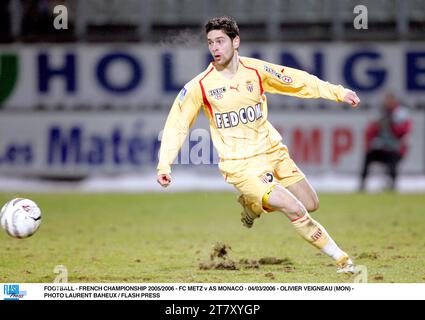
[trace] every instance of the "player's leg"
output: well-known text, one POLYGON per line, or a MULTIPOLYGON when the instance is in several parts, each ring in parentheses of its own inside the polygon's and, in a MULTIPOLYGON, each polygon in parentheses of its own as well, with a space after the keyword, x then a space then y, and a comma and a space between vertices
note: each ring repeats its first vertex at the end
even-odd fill
POLYGON ((260 217, 263 213, 275 211, 275 210, 262 204, 262 196, 270 191, 277 183, 274 179, 273 175, 269 172, 264 172, 266 173, 249 174, 240 182, 235 185, 235 186, 241 193, 237 201, 242 205, 243 209, 241 213, 241 221, 245 227, 250 228, 253 226, 254 220, 260 217))
POLYGON ((346 253, 339 248, 323 226, 311 217, 308 213, 308 208, 312 211, 318 208, 318 199, 315 191, 310 185, 302 172, 290 157, 287 149, 283 148, 280 153, 275 172, 280 181, 280 185, 276 186, 268 193, 263 196, 263 202, 264 206, 270 206, 284 213, 291 221, 294 228, 299 235, 314 246, 335 260, 338 266, 342 272, 352 272, 354 268, 351 261, 346 253))
POLYGON ((297 233, 308 242, 335 260, 340 272, 354 272, 354 267, 352 262, 348 255, 338 247, 334 240, 330 236, 324 227, 310 216, 304 206, 291 192, 280 185, 276 185, 268 192, 263 197, 263 204, 266 206, 271 207, 285 214, 290 220, 297 233))
POLYGON ((312 212, 316 211, 319 207, 319 200, 316 192, 310 184, 306 178, 287 186, 286 189, 290 191, 304 206, 308 212, 312 212))
MULTIPOLYGON (((283 212, 291 221, 297 233, 310 243, 334 259, 342 272, 353 272, 353 265, 347 254, 338 247, 323 227, 316 221, 311 218, 303 204, 289 191, 282 186, 274 179, 273 175, 266 171, 269 168, 262 168, 258 170, 259 166, 250 168, 245 167, 241 170, 225 173, 225 178, 227 182, 233 184, 243 195, 239 198, 245 200, 241 203, 244 208, 241 220, 246 227, 251 227, 255 219, 261 215, 267 208, 283 212)), ((292 175, 280 182, 286 184, 294 184, 291 182, 304 180, 304 175, 296 176, 292 175)), ((221 165, 222 172, 227 166, 221 165)))
POLYGON ((290 157, 288 151, 285 149, 281 149, 279 155, 277 165, 275 168, 275 174, 281 185, 292 193, 304 206, 308 212, 313 212, 317 210, 319 206, 319 200, 317 194, 301 170, 290 157))
POLYGON ((268 177, 264 174, 273 170, 272 168, 263 161, 260 165, 256 161, 242 160, 234 160, 230 161, 223 161, 219 163, 219 167, 227 183, 232 184, 240 193, 238 200, 242 207, 241 218, 242 225, 248 228, 252 227, 255 219, 259 218, 263 213, 268 212, 262 207, 261 200, 262 196, 273 184, 277 183, 269 179, 273 177, 270 173, 268 177))
MULTIPOLYGON (((262 183, 271 185, 279 182, 295 196, 301 202, 308 212, 312 212, 318 209, 319 201, 316 193, 305 177, 301 170, 296 165, 289 156, 286 148, 282 148, 277 150, 263 160, 268 166, 262 167, 263 170, 258 171, 258 177, 262 183), (276 171, 276 178, 272 172, 267 172, 267 170, 276 171), (277 170, 275 164, 278 163, 277 170)), ((265 205, 259 205, 257 200, 254 196, 250 198, 243 194, 238 199, 244 210, 242 213, 242 219, 243 225, 249 228, 252 227, 254 220, 262 214, 262 213, 275 211, 276 210, 265 205)), ((251 190, 263 190, 260 188, 250 187, 251 190)), ((247 189, 245 185, 243 189, 247 189)))

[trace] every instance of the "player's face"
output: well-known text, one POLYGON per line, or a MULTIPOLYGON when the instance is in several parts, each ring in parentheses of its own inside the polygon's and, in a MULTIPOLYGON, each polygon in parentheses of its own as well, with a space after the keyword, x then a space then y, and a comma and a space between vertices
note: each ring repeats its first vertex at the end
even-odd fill
POLYGON ((232 40, 228 35, 221 30, 212 30, 207 34, 208 46, 211 53, 214 59, 216 65, 224 66, 228 64, 231 60, 236 50, 239 46, 239 41, 240 41, 238 36, 232 40))

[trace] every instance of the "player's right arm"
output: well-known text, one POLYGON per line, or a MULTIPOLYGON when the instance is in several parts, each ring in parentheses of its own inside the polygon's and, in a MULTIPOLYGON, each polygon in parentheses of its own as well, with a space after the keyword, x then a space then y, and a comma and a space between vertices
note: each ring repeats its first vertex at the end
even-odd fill
POLYGON ((157 182, 163 187, 167 187, 171 182, 171 176, 168 174, 158 174, 157 177, 157 182))
POLYGON ((171 182, 171 166, 188 134, 190 128, 196 118, 202 104, 202 94, 199 87, 195 81, 191 81, 180 91, 173 104, 170 111, 163 131, 159 156, 159 160, 157 168, 157 180, 160 185, 164 187, 168 186, 171 182))
POLYGON ((284 66, 278 65, 255 59, 249 59, 250 63, 254 64, 262 76, 264 88, 266 92, 295 96, 301 98, 321 98, 335 101, 348 103, 355 107, 360 103, 360 100, 355 92, 346 88, 341 85, 336 85, 332 84, 304 71, 284 66))

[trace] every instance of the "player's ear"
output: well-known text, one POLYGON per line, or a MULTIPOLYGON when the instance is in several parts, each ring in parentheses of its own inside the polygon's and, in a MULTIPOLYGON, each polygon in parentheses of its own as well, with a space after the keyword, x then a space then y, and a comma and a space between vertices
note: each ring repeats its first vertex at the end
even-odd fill
POLYGON ((241 37, 237 36, 232 40, 233 44, 233 47, 236 49, 238 49, 240 45, 240 38, 241 37))

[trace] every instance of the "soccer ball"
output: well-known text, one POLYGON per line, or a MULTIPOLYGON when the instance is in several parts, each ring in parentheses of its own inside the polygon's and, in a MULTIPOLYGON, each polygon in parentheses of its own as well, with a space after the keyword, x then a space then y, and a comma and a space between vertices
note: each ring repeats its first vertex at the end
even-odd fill
POLYGON ((0 211, 0 222, 2 226, 10 236, 17 238, 27 238, 35 233, 41 224, 41 211, 35 202, 31 200, 23 198, 15 198, 6 203, 0 211))

